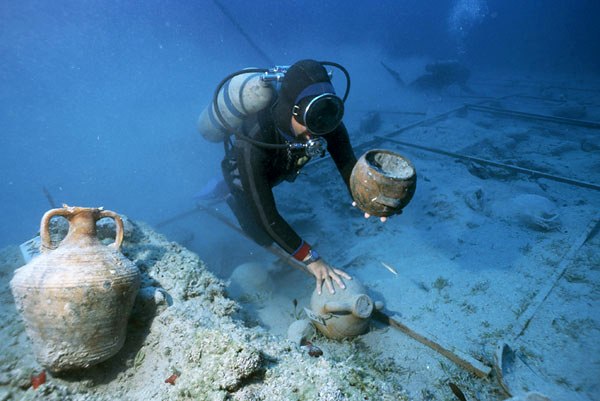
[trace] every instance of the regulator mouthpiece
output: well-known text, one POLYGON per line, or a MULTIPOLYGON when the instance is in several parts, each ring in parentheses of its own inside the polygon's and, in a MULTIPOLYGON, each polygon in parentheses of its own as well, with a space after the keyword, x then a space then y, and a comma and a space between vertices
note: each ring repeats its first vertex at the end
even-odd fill
POLYGON ((327 144, 326 139, 317 137, 318 138, 310 138, 307 142, 303 143, 290 143, 289 146, 292 149, 301 149, 305 151, 305 155, 310 158, 318 157, 324 157, 327 144))

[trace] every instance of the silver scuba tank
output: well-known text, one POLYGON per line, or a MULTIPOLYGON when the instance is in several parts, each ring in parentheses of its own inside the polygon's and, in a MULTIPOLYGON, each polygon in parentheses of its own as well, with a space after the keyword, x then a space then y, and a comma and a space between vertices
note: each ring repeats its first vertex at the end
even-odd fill
POLYGON ((237 130, 241 127, 244 119, 249 115, 257 112, 269 105, 276 93, 274 85, 268 80, 264 80, 264 74, 253 72, 249 73, 243 73, 235 76, 224 84, 220 90, 217 98, 218 106, 212 102, 201 112, 197 125, 198 130, 205 139, 211 142, 222 142, 225 136, 232 133, 221 123, 215 111, 215 106, 217 106, 223 118, 230 128, 237 130))

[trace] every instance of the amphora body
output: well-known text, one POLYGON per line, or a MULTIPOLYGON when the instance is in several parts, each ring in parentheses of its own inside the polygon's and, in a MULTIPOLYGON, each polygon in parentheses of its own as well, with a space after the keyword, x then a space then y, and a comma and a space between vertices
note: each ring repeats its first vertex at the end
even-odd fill
POLYGON ((374 308, 381 309, 384 305, 379 302, 375 303, 367 294, 365 287, 354 278, 353 280, 345 280, 346 289, 341 289, 333 282, 336 291, 332 295, 325 287, 320 295, 314 290, 311 299, 311 310, 305 310, 308 316, 319 331, 327 337, 333 339, 340 339, 358 336, 367 332, 369 327, 370 319, 374 308))
POLYGON ((123 238, 123 222, 116 213, 98 208, 66 207, 49 210, 42 218, 40 232, 42 253, 26 265, 16 270, 10 284, 17 308, 22 316, 38 362, 49 370, 55 372, 91 366, 107 359, 117 353, 124 344, 127 323, 140 283, 138 268, 119 251, 123 238), (96 238, 96 221, 105 217, 113 218, 116 224, 116 241, 106 247, 96 238), (58 247, 54 248, 50 241, 49 222, 55 216, 64 216, 69 222, 69 232, 58 247))

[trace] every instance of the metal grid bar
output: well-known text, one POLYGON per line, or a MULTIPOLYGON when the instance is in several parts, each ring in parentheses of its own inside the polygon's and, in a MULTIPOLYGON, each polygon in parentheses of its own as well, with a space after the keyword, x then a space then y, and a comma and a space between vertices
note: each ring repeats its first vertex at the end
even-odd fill
POLYGON ((465 155, 425 146, 409 143, 391 138, 381 137, 377 137, 382 142, 390 142, 404 146, 410 147, 463 160, 473 161, 482 164, 489 165, 506 169, 520 173, 527 174, 536 177, 540 177, 555 181, 560 182, 579 187, 600 191, 600 185, 595 184, 583 181, 576 180, 539 171, 493 161, 472 156, 465 155))
POLYGON ((468 110, 472 110, 482 112, 506 116, 524 119, 535 120, 577 126, 594 129, 600 129, 600 123, 596 122, 581 120, 559 117, 545 115, 539 114, 522 112, 514 110, 498 108, 480 105, 470 104, 465 104, 465 106, 468 110))

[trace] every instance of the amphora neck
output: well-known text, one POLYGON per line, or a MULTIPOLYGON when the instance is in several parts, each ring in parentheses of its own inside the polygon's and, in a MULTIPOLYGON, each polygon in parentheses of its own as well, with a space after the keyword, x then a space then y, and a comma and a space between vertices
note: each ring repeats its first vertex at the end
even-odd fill
POLYGON ((96 208, 78 208, 73 211, 67 216, 65 216, 69 222, 69 228, 67 236, 65 237, 65 241, 78 240, 86 238, 96 240, 96 223, 100 216, 101 210, 96 208))

